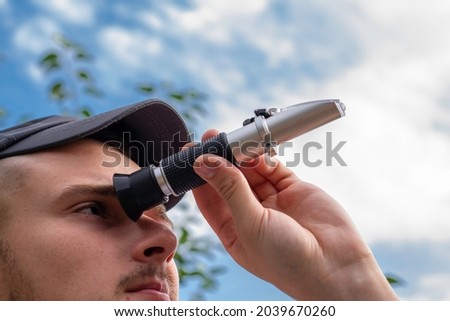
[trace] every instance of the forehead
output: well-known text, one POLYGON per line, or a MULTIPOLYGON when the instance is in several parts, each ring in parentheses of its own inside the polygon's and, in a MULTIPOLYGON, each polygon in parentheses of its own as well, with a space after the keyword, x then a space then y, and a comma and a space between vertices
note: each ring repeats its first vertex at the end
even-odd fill
MULTIPOLYGON (((73 183, 78 180, 81 183, 89 183, 85 181, 98 184, 112 184, 112 175, 117 172, 129 174, 139 169, 139 166, 119 151, 107 145, 94 140, 85 139, 74 143, 69 144, 56 148, 24 156, 24 165, 27 171, 26 176, 32 179, 38 179, 42 182, 48 181, 67 182, 73 183)), ((35 183, 35 180, 30 181, 35 183)))

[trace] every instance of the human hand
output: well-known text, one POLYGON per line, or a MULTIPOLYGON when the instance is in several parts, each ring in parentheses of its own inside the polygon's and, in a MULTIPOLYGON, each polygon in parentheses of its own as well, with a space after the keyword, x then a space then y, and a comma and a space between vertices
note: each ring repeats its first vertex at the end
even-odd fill
MULTIPOLYGON (((314 300, 395 300, 396 296, 377 264, 372 253, 357 231, 344 209, 326 193, 314 185, 301 181, 295 174, 279 162, 273 159, 269 163, 264 160, 264 156, 255 159, 239 169, 221 157, 210 155, 202 155, 196 160, 195 171, 208 183, 193 191, 198 207, 229 253, 239 264, 255 275, 273 284, 295 299, 314 300)), ((202 138, 206 139, 217 134, 217 131, 208 131, 202 138)))

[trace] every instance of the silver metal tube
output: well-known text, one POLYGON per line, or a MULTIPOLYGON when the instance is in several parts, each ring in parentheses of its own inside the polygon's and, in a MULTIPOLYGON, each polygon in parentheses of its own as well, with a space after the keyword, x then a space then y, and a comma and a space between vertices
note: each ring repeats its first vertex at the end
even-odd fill
POLYGON ((321 126, 345 115, 345 105, 338 100, 321 100, 297 104, 284 108, 267 119, 261 116, 255 118, 255 121, 243 127, 233 131, 227 134, 227 138, 237 163, 252 158, 267 152, 273 153, 272 147, 277 146, 298 136, 321 126))

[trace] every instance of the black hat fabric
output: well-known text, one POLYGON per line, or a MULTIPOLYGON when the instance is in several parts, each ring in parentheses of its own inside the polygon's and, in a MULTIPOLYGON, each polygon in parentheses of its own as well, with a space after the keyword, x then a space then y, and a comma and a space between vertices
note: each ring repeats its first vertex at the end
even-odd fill
MULTIPOLYGON (((0 159, 20 155, 36 152, 70 143, 89 136, 98 134, 105 130, 112 132, 118 137, 124 137, 133 148, 140 149, 138 153, 130 154, 131 158, 142 167, 152 164, 157 165, 160 160, 180 150, 189 140, 189 133, 183 120, 177 112, 169 105, 159 100, 152 99, 123 107, 86 118, 81 118, 65 116, 50 116, 29 121, 0 131, 0 159)), ((169 202, 165 204, 167 209, 172 208, 181 198, 170 196, 169 202)))

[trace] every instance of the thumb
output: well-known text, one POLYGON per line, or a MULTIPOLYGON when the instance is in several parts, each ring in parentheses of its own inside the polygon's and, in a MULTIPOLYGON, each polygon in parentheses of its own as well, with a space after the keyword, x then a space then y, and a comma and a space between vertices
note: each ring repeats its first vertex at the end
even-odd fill
POLYGON ((227 205, 238 229, 243 228, 255 227, 255 222, 261 215, 264 209, 255 196, 245 177, 240 170, 224 158, 215 155, 205 154, 196 159, 196 165, 194 169, 196 173, 210 185, 211 185, 227 205))

